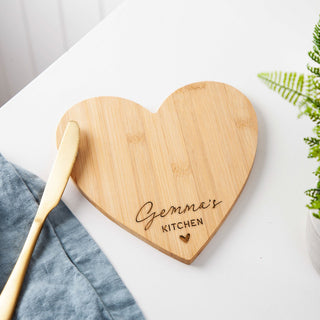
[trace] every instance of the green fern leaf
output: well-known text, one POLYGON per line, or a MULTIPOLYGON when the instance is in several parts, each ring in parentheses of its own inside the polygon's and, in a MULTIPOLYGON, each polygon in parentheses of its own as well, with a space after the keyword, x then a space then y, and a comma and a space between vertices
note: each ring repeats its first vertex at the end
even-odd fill
POLYGON ((319 101, 320 93, 320 85, 319 78, 318 78, 314 75, 308 75, 306 80, 305 83, 304 93, 309 97, 307 99, 303 99, 300 103, 301 110, 303 110, 302 114, 307 114, 313 120, 311 116, 311 115, 315 110, 320 109, 320 99, 319 101))
POLYGON ((311 80, 310 76, 306 76, 303 74, 296 75, 298 74, 295 72, 276 72, 269 73, 259 73, 258 76, 271 90, 276 91, 286 100, 290 102, 295 106, 298 102, 306 104, 308 102, 312 103, 314 102, 311 96, 307 94, 311 92, 311 80))
POLYGON ((317 90, 319 90, 318 93, 317 98, 319 98, 320 89, 320 82, 319 78, 314 77, 313 82, 314 88, 317 90))
POLYGON ((320 51, 320 19, 316 25, 315 24, 313 35, 313 42, 315 45, 317 50, 314 51, 320 51))
POLYGON ((313 51, 309 51, 308 54, 311 59, 315 62, 319 64, 320 64, 320 55, 317 53, 313 51))
POLYGON ((318 145, 319 145, 320 141, 320 139, 312 137, 306 137, 308 138, 304 138, 304 140, 306 143, 307 144, 311 147, 318 145))
POLYGON ((308 115, 309 118, 314 122, 315 122, 316 125, 320 125, 320 113, 310 108, 311 109, 306 109, 304 113, 304 114, 308 115))
POLYGON ((313 172, 316 177, 320 178, 320 165, 315 172, 313 172))
POLYGON ((307 190, 306 189, 305 194, 308 196, 312 198, 316 198, 320 197, 320 189, 316 188, 312 188, 312 189, 307 190))
POLYGON ((316 158, 319 162, 320 160, 320 146, 318 145, 314 145, 316 146, 310 147, 309 151, 308 158, 316 158))
MULTIPOLYGON (((309 145, 309 151, 308 158, 314 158, 320 163, 320 67, 307 65, 307 69, 313 74, 306 75, 300 74, 298 75, 294 72, 283 72, 261 73, 257 75, 269 88, 278 93, 286 100, 295 105, 298 105, 301 111, 300 115, 306 115, 316 124, 313 130, 317 137, 310 137, 303 139, 309 145)), ((305 192, 311 199, 307 207, 313 210, 313 214, 315 217, 320 219, 320 165, 314 173, 318 180, 316 188, 310 189, 305 192)), ((320 64, 320 18, 318 22, 315 26, 313 34, 313 51, 308 52, 309 57, 318 65, 320 64)))
MULTIPOLYGON (((318 200, 316 201, 311 201, 309 205, 307 205, 307 208, 313 210, 319 210, 320 208, 320 201, 318 200)), ((320 217, 320 214, 313 213, 314 216, 316 217, 320 217)))
POLYGON ((308 70, 315 75, 319 77, 320 77, 320 68, 311 66, 308 64, 307 67, 308 70))
POLYGON ((320 137, 320 127, 319 126, 315 126, 313 129, 314 133, 316 134, 319 139, 320 137))
MULTIPOLYGON (((320 214, 318 213, 313 213, 313 216, 316 218, 320 219, 320 214)), ((307 207, 308 207, 308 206, 307 205, 307 207)))

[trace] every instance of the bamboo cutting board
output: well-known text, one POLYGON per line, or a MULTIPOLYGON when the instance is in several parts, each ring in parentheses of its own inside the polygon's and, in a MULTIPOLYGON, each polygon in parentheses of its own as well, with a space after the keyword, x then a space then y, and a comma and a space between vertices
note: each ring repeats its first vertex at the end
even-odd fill
POLYGON ((152 113, 136 103, 122 98, 112 97, 99 97, 86 100, 77 104, 67 111, 59 123, 57 131, 57 144, 59 144, 68 120, 77 121, 80 127, 80 143, 78 156, 72 173, 72 177, 79 189, 102 213, 128 231, 165 253, 189 265, 208 243, 224 220, 244 187, 253 164, 257 145, 257 122, 254 110, 248 99, 239 91, 228 85, 215 82, 200 82, 188 85, 177 90, 164 101, 157 113, 152 113))

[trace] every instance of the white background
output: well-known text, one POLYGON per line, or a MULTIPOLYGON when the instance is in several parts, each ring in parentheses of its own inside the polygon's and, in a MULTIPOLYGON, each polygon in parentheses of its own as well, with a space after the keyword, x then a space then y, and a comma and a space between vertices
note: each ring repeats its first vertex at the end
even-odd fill
POLYGON ((160 1, 136 0, 122 4, 91 32, 0 110, 0 150, 8 159, 21 165, 46 179, 55 155, 55 130, 60 118, 67 109, 80 100, 99 95, 119 96, 136 101, 154 112, 169 94, 181 86, 195 81, 210 80, 225 82, 241 90, 251 101, 256 111, 259 125, 259 140, 255 164, 246 186, 226 221, 198 258, 189 266, 170 258, 128 233, 106 218, 81 196, 73 184, 69 183, 63 199, 107 255, 134 296, 148 319, 309 319, 319 319, 320 279, 310 262, 305 241, 306 198, 302 192, 315 185, 315 179, 312 174, 317 164, 307 158, 307 149, 302 138, 312 133, 312 124, 306 119, 297 119, 297 110, 270 91, 257 78, 257 72, 278 69, 306 72, 307 52, 312 46, 312 32, 320 12, 320 1, 256 1, 164 0, 160 1))
POLYGON ((0 0, 0 106, 15 94, 47 67, 106 16, 113 8, 124 0, 51 0, 47 1, 39 0, 0 0))

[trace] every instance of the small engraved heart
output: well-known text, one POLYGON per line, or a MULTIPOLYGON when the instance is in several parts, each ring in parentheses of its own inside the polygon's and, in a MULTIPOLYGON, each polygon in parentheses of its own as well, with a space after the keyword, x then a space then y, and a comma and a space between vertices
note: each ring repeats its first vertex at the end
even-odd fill
POLYGON ((180 239, 186 243, 189 241, 190 237, 190 233, 189 232, 186 236, 180 235, 180 239))

